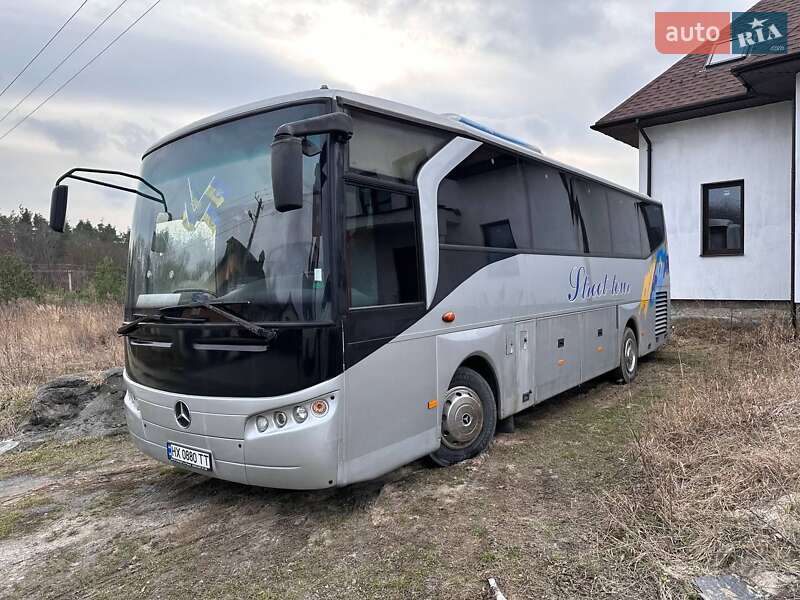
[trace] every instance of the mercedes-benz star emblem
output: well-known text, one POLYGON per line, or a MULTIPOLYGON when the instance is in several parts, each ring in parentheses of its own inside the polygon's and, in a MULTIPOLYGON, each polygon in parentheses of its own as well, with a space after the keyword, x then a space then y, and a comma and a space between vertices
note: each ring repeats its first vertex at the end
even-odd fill
POLYGON ((180 401, 175 404, 174 410, 176 422, 183 428, 188 428, 191 423, 191 414, 187 406, 184 402, 180 401))

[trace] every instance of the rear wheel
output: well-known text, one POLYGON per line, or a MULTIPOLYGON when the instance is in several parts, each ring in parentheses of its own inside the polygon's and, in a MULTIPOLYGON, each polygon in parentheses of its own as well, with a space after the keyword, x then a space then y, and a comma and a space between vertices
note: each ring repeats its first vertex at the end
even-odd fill
POLYGON ((626 327, 622 339, 620 354, 620 363, 616 373, 621 382, 628 384, 633 381, 638 373, 639 362, 638 343, 635 333, 630 327, 626 327))
POLYGON ((429 456, 439 466, 448 466, 476 456, 488 447, 492 439, 497 421, 497 413, 494 395, 491 388, 484 378, 475 371, 466 367, 460 367, 455 373, 443 403, 441 425, 441 447, 429 456))

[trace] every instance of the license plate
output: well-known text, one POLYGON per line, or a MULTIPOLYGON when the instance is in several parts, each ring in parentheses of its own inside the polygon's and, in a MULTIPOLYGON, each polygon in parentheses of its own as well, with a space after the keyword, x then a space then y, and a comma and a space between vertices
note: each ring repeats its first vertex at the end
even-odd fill
POLYGON ((167 442, 166 447, 168 459, 177 463, 208 471, 212 471, 211 462, 211 453, 177 444, 171 442, 167 442))

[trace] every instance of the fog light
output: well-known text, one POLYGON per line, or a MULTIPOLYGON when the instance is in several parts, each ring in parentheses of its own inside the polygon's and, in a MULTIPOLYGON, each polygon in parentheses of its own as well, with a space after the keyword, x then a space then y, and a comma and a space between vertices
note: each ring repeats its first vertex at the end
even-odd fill
POLYGON ((308 412, 306 408, 302 406, 296 406, 293 412, 294 418, 296 422, 301 423, 305 421, 308 416, 308 412))
POLYGON ((315 416, 320 417, 324 416, 328 411, 328 404, 326 400, 317 400, 312 403, 311 408, 312 411, 315 416))
POLYGON ((287 422, 287 417, 285 413, 281 411, 279 411, 274 414, 274 418, 276 425, 280 428, 285 426, 287 422))
POLYGON ((262 433, 267 430, 268 426, 268 420, 264 415, 259 415, 256 420, 256 424, 258 431, 262 433))

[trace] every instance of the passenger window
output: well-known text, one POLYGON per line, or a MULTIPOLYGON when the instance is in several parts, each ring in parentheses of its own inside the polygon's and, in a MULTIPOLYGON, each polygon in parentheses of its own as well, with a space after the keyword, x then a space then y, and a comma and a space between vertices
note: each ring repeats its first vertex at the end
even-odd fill
POLYGON ((347 185, 345 191, 346 250, 350 284, 351 307, 360 307, 415 302, 421 300, 415 214, 413 199, 410 195, 367 187, 347 185))
POLYGON ((349 168, 366 175, 386 178, 405 183, 414 183, 420 167, 446 144, 452 136, 444 132, 413 125, 407 122, 402 123, 361 111, 352 110, 353 124, 353 136, 349 144, 349 168))
POLYGON ((608 188, 606 192, 608 201, 609 216, 611 224, 612 250, 613 254, 620 256, 641 257, 643 253, 642 237, 640 231, 637 204, 633 198, 617 190, 608 188))
POLYGON ((446 244, 513 249, 530 249, 532 245, 530 225, 531 220, 530 209, 525 195, 519 162, 515 156, 485 145, 477 150, 452 171, 440 184, 438 196, 439 231, 440 243, 446 244))
POLYGON ((605 188, 599 184, 580 179, 573 179, 573 190, 577 200, 586 236, 586 249, 590 254, 611 255, 612 251, 611 238, 611 232, 605 188))
POLYGON ((640 203, 640 208, 642 217, 645 240, 645 248, 649 247, 648 255, 653 252, 664 242, 665 236, 665 228, 663 216, 663 210, 660 205, 653 203, 640 203))
POLYGON ((524 164, 523 168, 529 203, 531 207, 532 217, 533 242, 535 249, 550 252, 581 253, 583 249, 580 237, 580 227, 570 199, 567 177, 556 169, 546 165, 531 162, 524 164))

